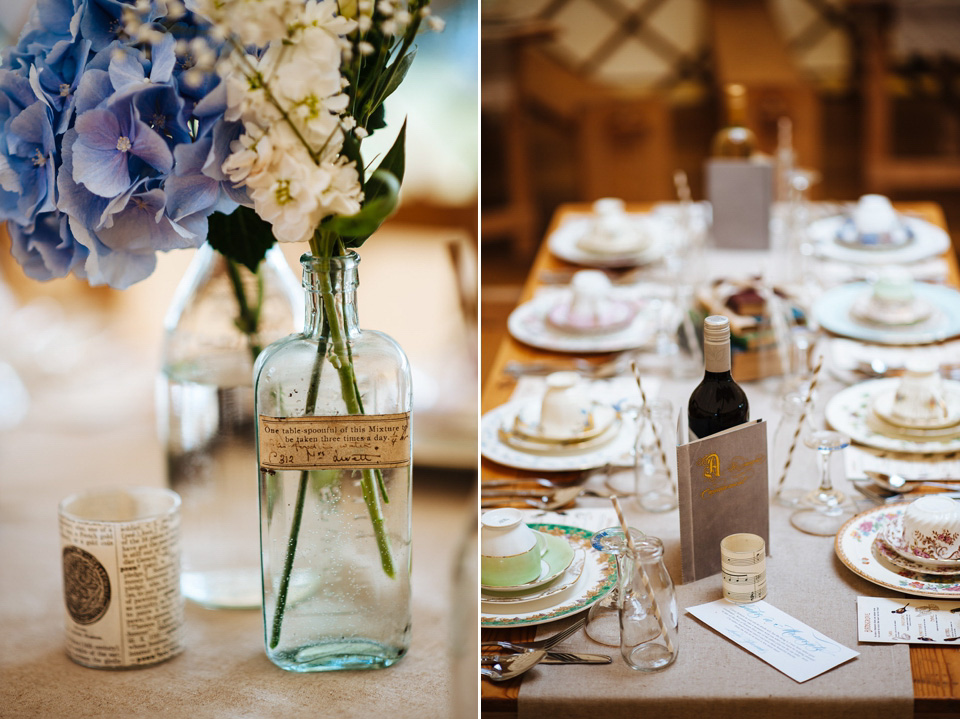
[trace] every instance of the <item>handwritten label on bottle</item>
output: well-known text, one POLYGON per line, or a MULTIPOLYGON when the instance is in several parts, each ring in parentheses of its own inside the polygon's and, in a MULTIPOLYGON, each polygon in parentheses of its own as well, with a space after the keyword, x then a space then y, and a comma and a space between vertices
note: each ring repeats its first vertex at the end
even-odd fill
POLYGON ((399 468, 409 465, 411 455, 410 412, 384 415, 353 415, 290 417, 283 418, 259 416, 259 445, 260 467, 268 469, 282 470, 399 468))

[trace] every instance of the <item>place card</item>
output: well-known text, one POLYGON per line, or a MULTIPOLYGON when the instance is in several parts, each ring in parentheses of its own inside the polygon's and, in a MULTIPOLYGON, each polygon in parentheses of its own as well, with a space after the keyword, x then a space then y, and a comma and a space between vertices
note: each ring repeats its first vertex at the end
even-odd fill
POLYGON ((857 598, 858 626, 858 640, 863 642, 960 645, 960 601, 943 601, 924 598, 906 599, 892 599, 861 596, 857 598))
POLYGON ((802 683, 856 657, 859 653, 834 641, 764 601, 740 605, 721 599, 705 604, 688 608, 687 612, 740 646, 796 681, 802 683))
POLYGON ((770 554, 766 422, 757 420, 696 440, 677 446, 678 491, 682 563, 682 584, 720 573, 721 569, 720 542, 729 535, 741 533, 755 534, 762 537, 770 554))

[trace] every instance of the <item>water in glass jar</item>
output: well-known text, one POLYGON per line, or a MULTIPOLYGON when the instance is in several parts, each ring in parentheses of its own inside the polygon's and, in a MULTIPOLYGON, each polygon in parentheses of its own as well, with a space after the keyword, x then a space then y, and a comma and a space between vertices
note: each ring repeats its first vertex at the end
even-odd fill
POLYGON ((165 368, 158 381, 160 430, 166 442, 169 486, 181 496, 182 566, 182 590, 186 598, 211 608, 257 608, 261 603, 259 552, 257 477, 253 392, 249 366, 219 366, 206 362, 203 367, 186 365, 165 368))

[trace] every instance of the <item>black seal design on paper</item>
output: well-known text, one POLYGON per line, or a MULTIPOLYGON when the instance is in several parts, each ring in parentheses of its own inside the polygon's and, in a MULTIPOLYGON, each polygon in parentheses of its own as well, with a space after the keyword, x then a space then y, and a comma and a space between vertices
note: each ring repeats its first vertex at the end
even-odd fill
POLYGON ((102 564, 91 554, 76 546, 68 546, 63 549, 63 570, 65 599, 67 610, 74 621, 79 624, 86 625, 94 623, 103 617, 109 606, 111 598, 111 588, 108 573, 102 564))

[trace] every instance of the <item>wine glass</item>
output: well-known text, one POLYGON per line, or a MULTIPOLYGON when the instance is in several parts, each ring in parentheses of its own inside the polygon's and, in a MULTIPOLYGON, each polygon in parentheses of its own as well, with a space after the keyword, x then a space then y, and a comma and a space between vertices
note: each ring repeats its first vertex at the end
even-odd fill
MULTIPOLYGON (((620 525, 601 530, 594 534, 591 541, 596 550, 615 555, 618 571, 618 582, 607 595, 592 605, 588 612, 585 632, 592 640, 607 646, 620 646, 620 622, 619 618, 620 590, 620 582, 624 574, 624 564, 627 545, 625 534, 620 525)), ((642 531, 631 527, 630 532, 634 540, 638 541, 646 536, 642 531)))
POLYGON ((804 445, 818 452, 819 466, 819 487, 805 496, 802 501, 803 507, 792 515, 790 521, 794 527, 806 533, 821 536, 833 536, 853 514, 843 506, 846 497, 833 486, 830 474, 830 463, 833 453, 838 452, 849 446, 850 439, 842 433, 830 430, 817 429, 807 432, 804 437, 804 445))

